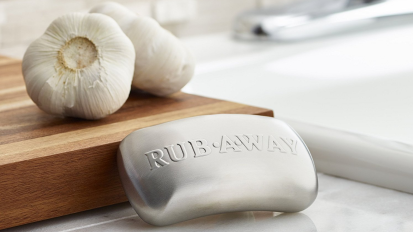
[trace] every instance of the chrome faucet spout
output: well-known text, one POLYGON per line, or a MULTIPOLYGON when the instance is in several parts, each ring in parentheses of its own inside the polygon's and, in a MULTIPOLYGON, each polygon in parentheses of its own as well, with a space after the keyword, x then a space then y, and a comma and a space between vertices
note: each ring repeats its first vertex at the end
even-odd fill
POLYGON ((234 24, 233 31, 235 37, 241 39, 258 39, 284 41, 294 41, 313 38, 347 32, 387 26, 398 25, 402 23, 409 23, 413 22, 413 2, 404 0, 334 0, 313 0, 288 5, 281 7, 262 9, 245 12, 238 16, 234 24))

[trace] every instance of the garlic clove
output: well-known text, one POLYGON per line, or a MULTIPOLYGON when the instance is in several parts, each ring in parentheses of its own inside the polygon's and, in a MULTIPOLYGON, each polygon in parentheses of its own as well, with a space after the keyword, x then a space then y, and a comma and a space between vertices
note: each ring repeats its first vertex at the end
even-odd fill
POLYGON ((22 70, 28 93, 32 100, 44 111, 53 114, 90 119, 97 119, 102 118, 116 111, 122 106, 129 96, 131 82, 133 77, 135 54, 133 45, 130 40, 122 31, 114 20, 102 14, 71 13, 60 17, 51 23, 44 34, 30 45, 23 58, 22 70))
POLYGON ((121 5, 113 2, 109 2, 98 5, 89 12, 105 14, 113 18, 131 40, 135 48, 136 53, 135 70, 132 86, 143 90, 158 96, 164 96, 169 95, 178 91, 188 83, 194 74, 195 61, 189 50, 173 35, 168 31, 162 28, 156 21, 151 18, 137 15, 121 5))

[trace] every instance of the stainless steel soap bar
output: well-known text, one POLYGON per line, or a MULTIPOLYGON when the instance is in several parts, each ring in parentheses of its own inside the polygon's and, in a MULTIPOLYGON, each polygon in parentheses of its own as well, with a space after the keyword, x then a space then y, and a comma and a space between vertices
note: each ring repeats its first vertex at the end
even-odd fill
POLYGON ((141 218, 147 223, 160 226, 167 225, 203 216, 234 211, 263 211, 294 212, 305 210, 316 198, 318 186, 316 173, 312 158, 306 146, 297 133, 282 121, 269 117, 246 115, 211 115, 182 119, 134 131, 121 142, 118 154, 118 166, 124 188, 131 204, 141 218))

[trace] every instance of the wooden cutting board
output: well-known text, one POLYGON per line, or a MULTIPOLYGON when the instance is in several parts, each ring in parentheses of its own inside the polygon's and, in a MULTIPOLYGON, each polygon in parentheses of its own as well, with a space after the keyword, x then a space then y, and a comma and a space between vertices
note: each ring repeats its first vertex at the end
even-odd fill
POLYGON ((127 135, 135 130, 169 121, 199 115, 227 113, 234 114, 252 114, 268 116, 273 116, 273 112, 269 110, 235 103, 187 94, 181 92, 165 98, 156 97, 139 91, 132 91, 128 100, 122 108, 116 113, 98 121, 91 121, 72 118, 65 118, 44 113, 33 103, 27 95, 21 71, 21 61, 5 57, 0 57, 0 229, 6 228, 127 201, 118 174, 116 162, 116 154, 119 143, 127 135))

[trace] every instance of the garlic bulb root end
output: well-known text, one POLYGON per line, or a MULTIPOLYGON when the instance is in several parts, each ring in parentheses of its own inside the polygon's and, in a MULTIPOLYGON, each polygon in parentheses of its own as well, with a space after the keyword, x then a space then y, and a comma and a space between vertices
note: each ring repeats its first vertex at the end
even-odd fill
POLYGON ((96 61, 98 56, 98 52, 95 44, 89 39, 85 37, 74 37, 65 43, 65 45, 59 50, 58 55, 58 59, 59 63, 63 65, 64 67, 74 71, 82 69, 88 67, 96 61))

